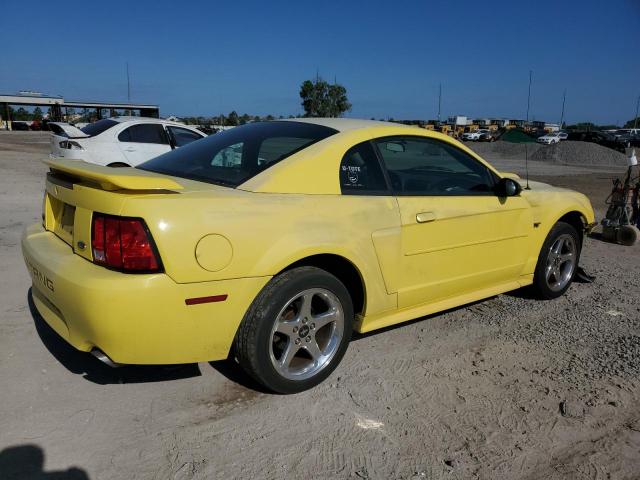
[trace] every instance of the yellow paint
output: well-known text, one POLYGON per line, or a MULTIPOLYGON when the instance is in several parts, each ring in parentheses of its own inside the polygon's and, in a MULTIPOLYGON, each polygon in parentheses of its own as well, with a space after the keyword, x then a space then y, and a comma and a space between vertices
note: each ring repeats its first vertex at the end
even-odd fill
POLYGON ((516 177, 500 173, 462 144, 445 135, 418 127, 373 123, 370 128, 348 129, 289 157, 234 189, 131 169, 113 169, 72 161, 47 162, 53 169, 79 179, 72 189, 46 181, 45 228, 38 224, 27 229, 22 240, 23 253, 33 280, 34 302, 46 321, 78 350, 102 349, 117 363, 176 363, 225 359, 245 311, 265 284, 275 275, 292 264, 313 255, 328 254, 343 257, 357 268, 365 288, 365 309, 357 317, 356 330, 366 332, 473 301, 531 283, 540 247, 555 222, 566 213, 579 212, 587 224, 594 221, 593 209, 584 195, 534 182, 519 197, 410 197, 341 195, 338 174, 341 157, 354 144, 384 135, 414 135, 433 138, 456 145, 500 176, 516 177), (166 271, 156 274, 122 274, 91 263, 91 216, 93 212, 143 218, 155 241, 166 271), (76 207, 73 233, 61 231, 56 209, 65 203, 76 207), (227 301, 186 306, 184 299, 227 294, 227 301))

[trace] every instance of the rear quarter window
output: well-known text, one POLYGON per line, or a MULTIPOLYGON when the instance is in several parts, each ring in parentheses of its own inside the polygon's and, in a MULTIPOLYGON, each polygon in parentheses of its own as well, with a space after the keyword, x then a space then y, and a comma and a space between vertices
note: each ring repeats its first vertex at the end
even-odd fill
POLYGON ((304 122, 286 121, 274 121, 270 122, 257 122, 233 128, 192 143, 155 158, 138 166, 141 169, 174 176, 234 187, 238 186, 269 167, 303 149, 336 133, 332 128, 304 122))
POLYGON ((86 134, 90 136, 95 136, 100 134, 118 124, 119 122, 109 119, 103 119, 87 125, 80 129, 82 131, 86 134))

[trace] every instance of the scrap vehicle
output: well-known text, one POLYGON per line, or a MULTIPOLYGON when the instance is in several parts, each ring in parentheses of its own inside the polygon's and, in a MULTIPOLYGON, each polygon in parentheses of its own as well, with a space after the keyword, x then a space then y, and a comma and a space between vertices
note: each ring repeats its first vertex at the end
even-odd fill
POLYGON ((584 235, 594 226, 594 212, 586 195, 531 180, 523 190, 516 175, 499 171, 466 146, 448 136, 416 126, 362 120, 309 118, 251 123, 207 137, 132 168, 117 169, 66 159, 49 159, 42 221, 28 227, 22 237, 22 252, 33 283, 31 294, 36 308, 51 327, 72 346, 110 364, 173 364, 234 359, 265 388, 282 393, 300 392, 320 383, 339 365, 353 332, 370 332, 523 287, 542 300, 563 296, 577 274, 584 235))

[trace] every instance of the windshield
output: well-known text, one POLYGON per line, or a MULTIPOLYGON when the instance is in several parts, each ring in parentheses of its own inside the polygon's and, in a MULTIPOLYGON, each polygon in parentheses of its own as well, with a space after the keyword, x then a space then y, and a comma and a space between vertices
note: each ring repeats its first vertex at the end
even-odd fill
POLYGON ((338 132, 334 129, 314 124, 290 121, 273 121, 252 123, 221 132, 167 153, 141 164, 138 168, 149 171, 226 186, 236 187, 281 160, 338 132))
POLYGON ((103 119, 96 122, 88 124, 80 129, 81 131, 90 136, 94 136, 98 135, 102 133, 113 126, 119 123, 115 121, 110 119, 103 119))

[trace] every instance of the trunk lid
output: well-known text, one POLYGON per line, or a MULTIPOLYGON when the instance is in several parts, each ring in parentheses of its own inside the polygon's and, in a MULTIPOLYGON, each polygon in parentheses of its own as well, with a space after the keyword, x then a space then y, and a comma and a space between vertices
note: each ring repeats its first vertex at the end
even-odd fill
POLYGON ((92 212, 98 212, 110 215, 120 215, 125 201, 135 196, 148 195, 173 195, 183 191, 197 189, 193 184, 186 189, 184 185, 167 176, 129 168, 111 168, 70 160, 48 160, 44 162, 52 169, 47 175, 43 211, 43 224, 45 229, 52 232, 71 247, 76 253, 92 261, 91 244, 92 212))
POLYGON ((64 122, 49 122, 48 125, 50 130, 56 135, 66 138, 85 138, 90 136, 81 130, 74 126, 64 122))

